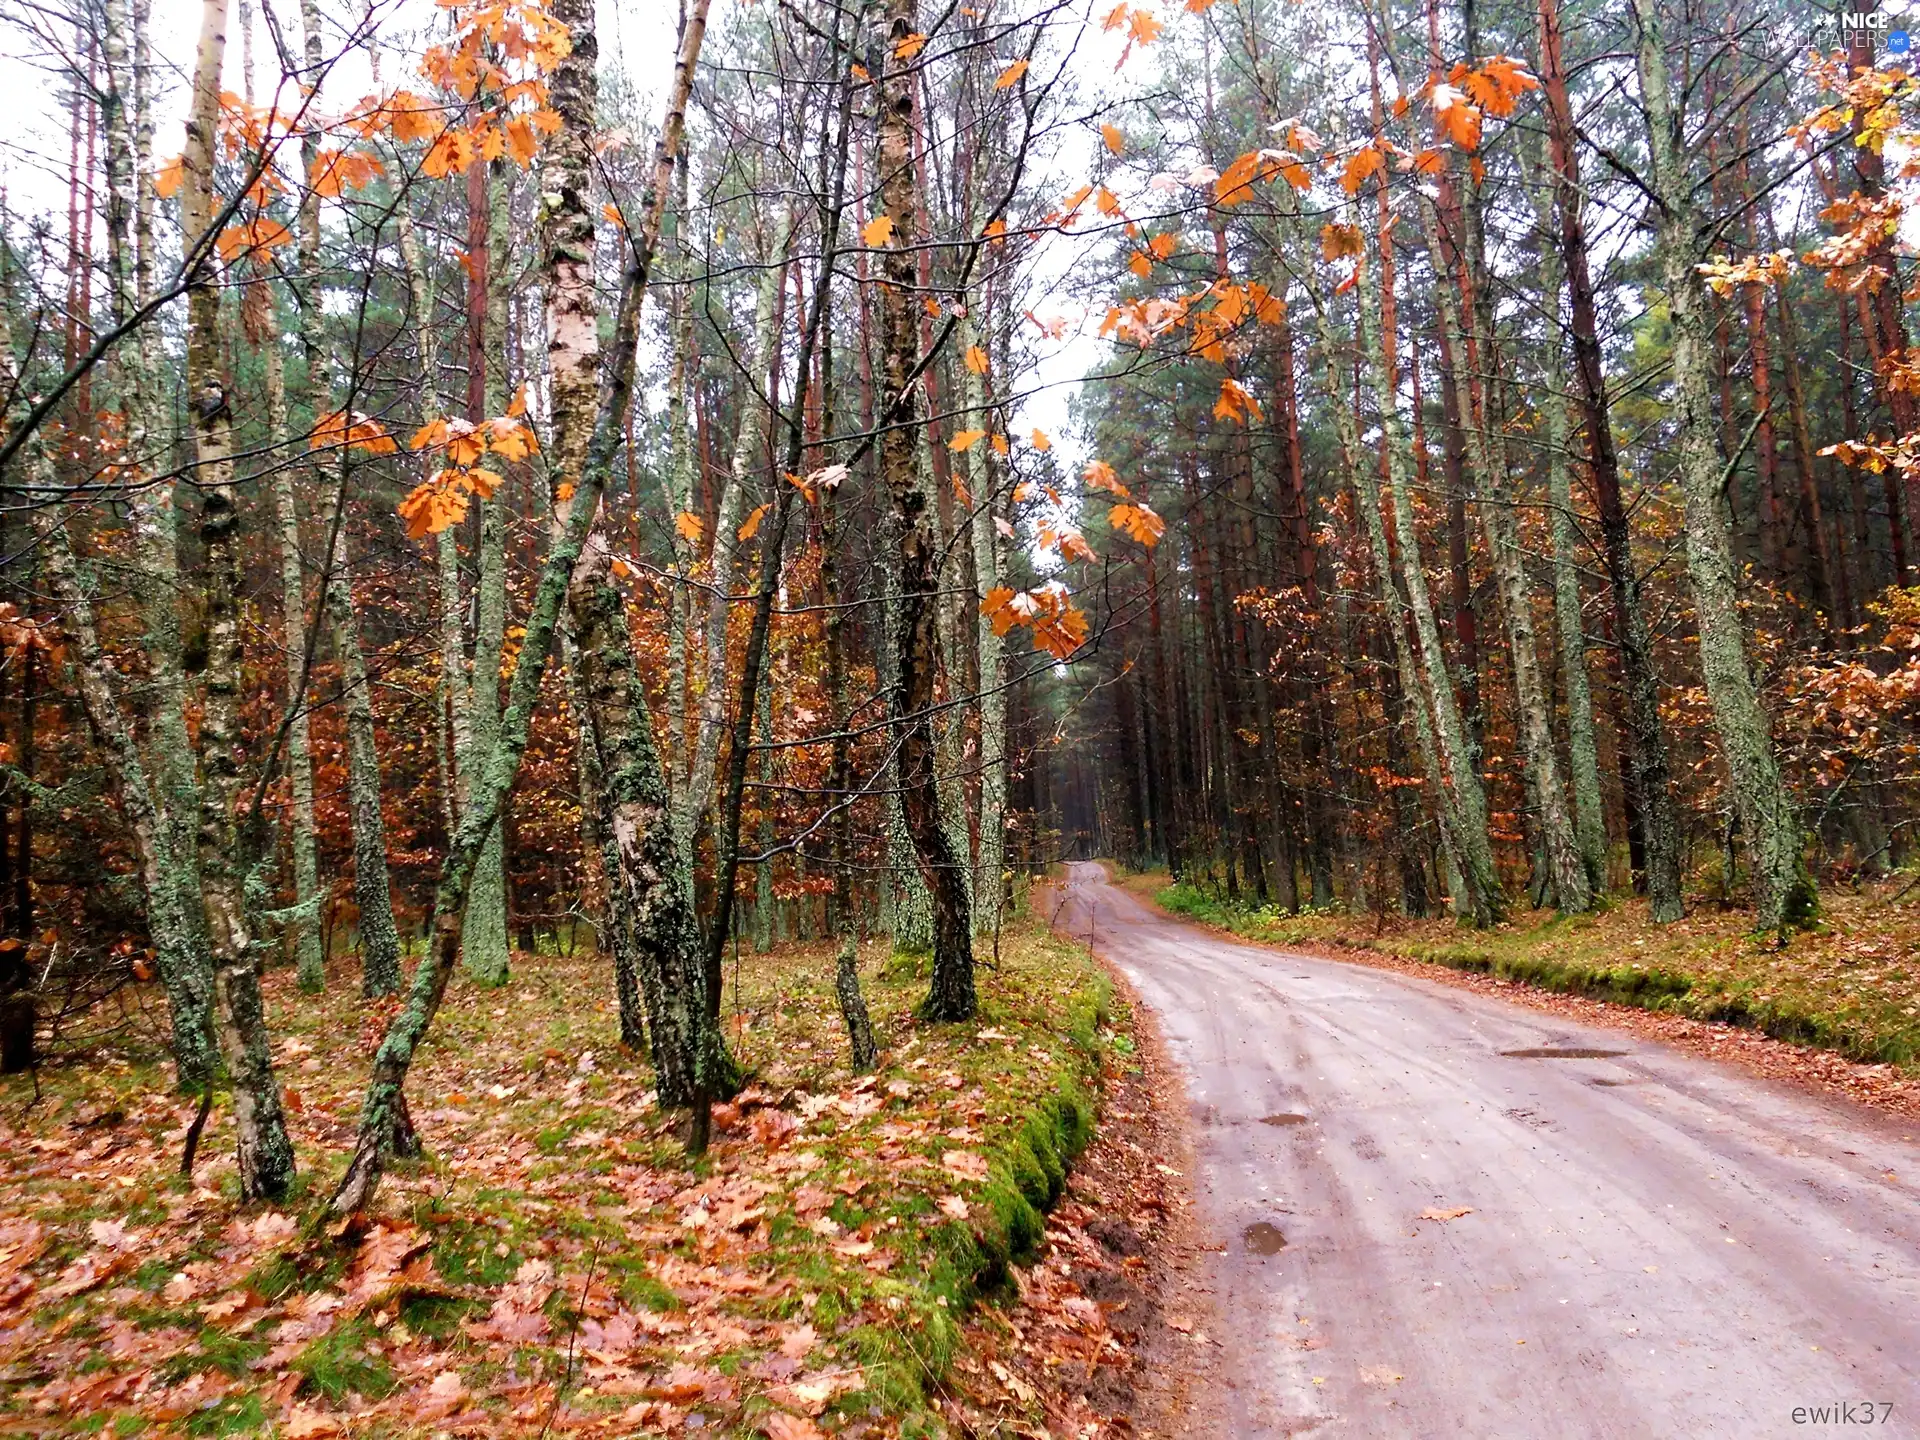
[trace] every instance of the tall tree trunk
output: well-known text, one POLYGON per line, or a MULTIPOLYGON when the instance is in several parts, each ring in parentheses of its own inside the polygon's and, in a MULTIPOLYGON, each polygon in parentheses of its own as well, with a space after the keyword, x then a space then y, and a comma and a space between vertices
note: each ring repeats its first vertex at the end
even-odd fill
MULTIPOLYGON (((467 890, 483 841, 496 824, 530 737, 531 718, 552 650, 557 622, 595 517, 631 400, 634 357, 649 265, 683 128, 686 103, 705 30, 708 0, 692 0, 639 224, 631 233, 631 257, 622 279, 612 337, 613 364, 590 421, 591 436, 584 449, 571 439, 582 426, 573 408, 595 396, 577 365, 556 371, 571 383, 554 387, 554 435, 569 442, 560 449, 578 465, 576 490, 541 571, 492 753, 477 771, 468 806, 443 862, 427 953, 416 968, 407 1000, 380 1043, 364 1103, 356 1150, 329 1206, 337 1215, 358 1212, 372 1200, 386 1160, 412 1059, 431 1025, 458 959, 467 890)), ((582 310, 580 289, 590 273, 592 225, 586 163, 593 119, 595 44, 590 3, 565 0, 555 15, 572 28, 574 52, 553 82, 554 103, 563 120, 568 187, 555 223, 563 228, 550 244, 555 269, 569 268, 571 314, 551 337, 570 349, 596 333, 591 309, 582 310)), ((685 865, 668 871, 685 886, 685 865)), ((650 835, 672 832, 656 824, 650 835)), ((697 1006, 698 988, 687 997, 697 1006)))
MULTIPOLYGON (((971 500, 970 534, 977 605, 975 627, 978 702, 979 832, 973 889, 976 933, 998 932, 1001 924, 1004 887, 1007 780, 1007 710, 1003 671, 1003 637, 996 634, 984 599, 1000 582, 1001 558, 995 511, 996 484, 988 446, 979 443, 966 452, 971 500)), ((963 388, 970 426, 989 428, 985 376, 968 366, 963 388)), ((979 343, 970 309, 959 325, 956 343, 965 355, 979 343)))
MULTIPOLYGON (((348 752, 347 783, 354 851, 354 887, 362 963, 362 987, 365 995, 395 994, 400 984, 400 946, 392 909, 371 690, 352 598, 352 568, 347 525, 337 525, 331 572, 322 576, 335 654, 341 666, 348 752)), ((310 184, 303 194, 299 211, 297 287, 311 424, 328 410, 328 388, 323 329, 323 288, 320 276, 321 226, 318 191, 310 184)), ((306 67, 317 76, 325 62, 315 0, 300 0, 306 67)), ((310 135, 302 143, 303 164, 311 175, 318 164, 318 136, 310 135)), ((346 505, 350 451, 342 450, 337 504, 346 505)))
MULTIPOLYGON (((241 579, 239 526, 231 449, 232 418, 220 365, 219 300, 210 264, 202 265, 189 290, 187 378, 193 411, 198 484, 204 493, 199 536, 204 547, 202 599, 208 636, 201 727, 201 801, 199 853, 216 1004, 216 1034, 232 1089, 240 1188, 243 1199, 280 1199, 294 1178, 294 1160, 273 1068, 244 896, 251 860, 258 856, 258 836, 241 834, 234 815, 240 789, 241 579)), ((227 0, 204 0, 183 161, 182 229, 189 238, 204 234, 215 212, 214 165, 220 77, 226 42, 227 0)), ((257 809, 248 829, 258 829, 257 809)))
POLYGON ((1387 476, 1402 576, 1425 664, 1434 725, 1451 787, 1459 861, 1477 924, 1488 927, 1505 917, 1506 902, 1491 851, 1485 791, 1476 770, 1431 603, 1406 474, 1409 443, 1388 358, 1379 295, 1374 284, 1364 280, 1358 286, 1361 314, 1356 340, 1365 351, 1384 436, 1387 476), (1370 345, 1365 334, 1370 329, 1376 338, 1370 345))
POLYGON ((1767 717, 1760 703, 1737 605, 1738 579, 1724 497, 1725 470, 1711 431, 1710 359, 1705 326, 1705 289, 1697 269, 1698 215, 1686 155, 1682 113, 1673 98, 1662 34, 1654 0, 1632 0, 1638 28, 1637 62, 1650 152, 1657 219, 1656 252, 1669 305, 1679 474, 1685 499, 1686 552, 1699 633, 1702 666, 1724 760, 1727 765, 1755 879, 1756 922, 1759 929, 1781 931, 1806 921, 1817 910, 1817 893, 1803 857, 1800 825, 1776 763, 1767 717))
MULTIPOLYGON (((148 676, 146 706, 150 778, 158 817, 158 878, 176 891, 164 911, 180 918, 173 968, 178 980, 169 981, 177 1077, 181 1088, 202 1092, 211 1081, 217 1057, 211 1030, 212 964, 202 898, 198 843, 200 797, 193 742, 187 723, 188 686, 184 670, 179 551, 179 493, 155 386, 129 377, 125 389, 127 442, 141 496, 133 512, 138 560, 135 588, 141 605, 148 676)), ((153 233, 152 134, 152 59, 146 35, 147 3, 134 0, 135 295, 142 304, 152 297, 156 244, 153 233)), ((160 325, 142 325, 133 338, 139 377, 164 374, 160 325)), ((162 936, 155 936, 158 962, 165 978, 169 962, 162 936)))
MULTIPOLYGON (((847 612, 843 606, 842 551, 844 540, 839 527, 837 485, 823 489, 819 495, 820 579, 827 667, 829 718, 833 736, 830 749, 829 803, 834 806, 830 836, 833 876, 829 929, 836 939, 835 993, 850 1046, 850 1067, 859 1074, 871 1070, 877 1062, 877 1043, 861 985, 859 967, 859 928, 852 874, 854 847, 851 712, 847 674, 847 612)), ((831 426, 834 413, 832 334, 830 327, 821 336, 819 409, 826 425, 831 426)))
MULTIPOLYGON (((1451 904, 1456 917, 1478 916, 1481 906, 1465 878, 1466 869, 1460 840, 1463 824, 1457 800, 1447 784, 1427 693, 1408 632, 1410 606, 1395 583, 1393 558, 1381 508, 1377 477, 1362 456, 1357 417, 1347 398, 1349 390, 1338 375, 1336 357, 1340 352, 1325 308, 1319 314, 1329 373, 1329 389, 1340 445, 1341 465, 1365 526, 1384 625, 1391 635, 1404 712, 1412 716, 1424 782, 1438 821, 1451 904)), ((1439 683, 1450 685, 1443 663, 1439 683)))
MULTIPOLYGON (((307 685, 308 667, 304 577, 294 466, 282 464, 275 466, 273 482, 275 517, 278 529, 282 619, 288 716, 285 752, 291 796, 289 838, 296 902, 301 914, 289 926, 299 988, 313 994, 325 989, 325 974, 318 909, 323 899, 319 878, 307 685)), ((289 437, 288 409, 278 325, 270 320, 260 346, 265 358, 269 427, 273 445, 284 444, 289 437)), ((265 280, 258 280, 264 305, 271 311, 274 301, 265 280)))
POLYGON ((1630 524, 1622 498, 1620 470, 1612 429, 1576 162, 1574 121, 1567 89, 1556 0, 1540 0, 1543 84, 1547 105, 1550 147, 1560 224, 1560 244, 1569 296, 1569 326, 1609 583, 1626 700, 1627 799, 1630 816, 1637 813, 1650 913, 1655 922, 1668 923, 1682 916, 1679 819, 1671 786, 1666 737, 1659 709, 1659 682, 1638 572, 1632 556, 1630 524))
POLYGON ((1543 384, 1544 423, 1541 434, 1547 469, 1552 543, 1555 609, 1567 703, 1569 768, 1575 805, 1575 827, 1579 854, 1593 895, 1603 895, 1607 887, 1607 846, 1576 549, 1576 533, 1568 459, 1569 432, 1559 312, 1561 266, 1551 242, 1552 200, 1544 189, 1537 201, 1544 238, 1541 260, 1541 294, 1547 322, 1543 384))
POLYGON ((770 361, 775 345, 777 304, 796 222, 794 208, 788 205, 777 227, 775 244, 761 258, 749 352, 742 358, 742 376, 754 379, 751 396, 743 402, 739 426, 712 527, 705 634, 705 682, 694 746, 676 815, 678 831, 689 853, 714 789, 721 743, 727 726, 728 625, 742 507, 758 457, 763 453, 769 421, 769 399, 759 386, 771 382, 770 361))
MULTIPOLYGON (((1515 687, 1520 750, 1546 855, 1553 902, 1564 913, 1577 913, 1591 908, 1592 890, 1569 815, 1548 715, 1545 687, 1540 671, 1530 585, 1526 576, 1516 508, 1504 466, 1490 452, 1492 397, 1472 380, 1471 371, 1490 362, 1492 334, 1465 328, 1478 325, 1478 249, 1470 243, 1458 254, 1460 291, 1456 301, 1448 276, 1439 277, 1434 289, 1443 328, 1468 360, 1465 369, 1454 370, 1456 403, 1468 436, 1467 450, 1492 566, 1502 594, 1515 687)), ((1439 217, 1435 205, 1422 198, 1422 212, 1435 254, 1441 253, 1439 217)), ((1464 207, 1470 218, 1476 207, 1464 207)))
MULTIPOLYGON (((294 877, 296 913, 283 930, 293 952, 299 988, 312 994, 324 990, 325 977, 318 912, 322 903, 319 882, 307 692, 308 664, 302 553, 293 466, 282 463, 273 467, 275 517, 278 529, 287 714, 284 748, 290 795, 288 839, 294 877)), ((276 450, 293 442, 274 293, 269 279, 260 275, 242 292, 242 330, 263 361, 267 405, 269 447, 276 450)), ((243 60, 243 98, 248 105, 255 103, 251 0, 240 0, 243 60)))
MULTIPOLYGON (((477 161, 468 169, 469 253, 467 352, 468 375, 467 418, 474 422, 503 414, 507 408, 503 347, 510 252, 506 187, 486 163, 477 161)), ((490 498, 479 504, 479 539, 475 585, 475 626, 469 712, 472 755, 485 754, 499 726, 499 692, 507 613, 504 505, 490 498)), ((489 835, 481 853, 467 900, 468 914, 463 930, 462 965, 468 975, 482 986, 500 986, 509 978, 510 951, 505 860, 507 826, 503 823, 489 835)), ((473 763, 472 756, 461 758, 462 784, 467 784, 473 763)))
MULTIPOLYGON (((625 601, 614 582, 603 517, 597 517, 568 587, 568 615, 603 791, 609 908, 628 912, 614 923, 630 927, 650 1012, 652 1054, 661 1104, 698 1106, 729 1093, 739 1080, 715 1020, 694 907, 691 858, 679 838, 628 628, 625 601)), ((597 298, 593 275, 595 229, 591 140, 598 103, 592 0, 563 0, 554 13, 571 27, 574 48, 553 75, 554 107, 564 121, 549 150, 544 263, 553 422, 548 464, 558 544, 576 506, 596 507, 604 484, 601 426, 619 431, 630 391, 633 357, 615 349, 615 383, 602 387, 597 298)), ((657 235, 686 99, 677 73, 676 96, 656 163, 649 208, 651 235, 657 235)), ((704 24, 704 8, 697 6, 688 23, 681 64, 690 70, 704 24)))
MULTIPOLYGON (((142 645, 148 676, 145 687, 119 687, 99 645, 90 599, 80 583, 63 520, 52 505, 34 511, 34 528, 47 555, 47 574, 65 614, 63 625, 80 655, 83 709, 107 757, 108 772, 133 831, 157 965, 168 997, 177 1083, 185 1091, 205 1091, 218 1065, 211 1025, 212 973, 201 903, 196 835, 199 806, 193 747, 186 727, 174 494, 171 463, 156 463, 155 387, 144 378, 159 373, 158 326, 148 323, 119 349, 114 385, 125 420, 129 492, 140 497, 132 507, 136 553, 134 589, 147 630, 142 645), (144 694, 150 753, 142 758, 118 694, 144 694)), ((109 96, 102 109, 108 177, 109 293, 116 324, 147 299, 152 289, 150 135, 146 90, 145 6, 118 0, 108 6, 103 47, 109 96)), ((29 452, 30 464, 52 495, 50 459, 40 447, 29 452)), ((0 346, 0 370, 11 371, 12 349, 0 346)))
POLYGON ((934 701, 940 559, 929 497, 920 482, 915 453, 919 428, 914 367, 918 359, 915 251, 917 237, 913 160, 918 69, 899 55, 909 36, 917 34, 916 0, 885 0, 884 71, 879 92, 877 163, 881 213, 891 220, 892 232, 883 249, 883 284, 880 304, 885 403, 879 449, 881 474, 894 517, 900 615, 898 665, 889 700, 905 822, 934 904, 933 983, 921 1013, 930 1020, 970 1019, 976 1006, 965 855, 956 854, 942 816, 937 787, 934 701))

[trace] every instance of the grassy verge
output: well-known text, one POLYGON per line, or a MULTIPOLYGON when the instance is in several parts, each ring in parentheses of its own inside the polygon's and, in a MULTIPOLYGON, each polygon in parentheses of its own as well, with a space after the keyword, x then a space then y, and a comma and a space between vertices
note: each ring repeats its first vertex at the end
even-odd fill
POLYGON ((754 1080, 736 1104, 719 1109, 711 1154, 690 1166, 652 1096, 646 1065, 617 1049, 608 974, 594 958, 521 957, 508 990, 456 989, 411 1084, 413 1112, 432 1154, 394 1174, 368 1227, 315 1241, 302 1234, 348 1154, 366 1056, 385 1014, 337 985, 326 997, 301 997, 282 971, 269 976, 269 1004, 306 1186, 281 1212, 237 1206, 229 1134, 218 1110, 192 1183, 177 1175, 178 1142, 193 1107, 165 1091, 166 1074, 142 1043, 74 1066, 0 1088, 8 1127, 0 1169, 0 1433, 148 1435, 634 1435, 696 1426, 708 1435, 941 1434, 932 1401, 961 1345, 960 1314, 1004 1285, 1008 1265, 1031 1250, 1070 1162, 1091 1136, 1108 986, 1083 952, 1023 920, 1004 935, 998 968, 982 969, 980 1019, 964 1026, 922 1027, 911 1014, 925 987, 913 960, 868 953, 867 995, 885 1050, 875 1075, 849 1074, 826 949, 801 945, 742 961, 726 992, 733 1041, 754 1080))
POLYGON ((1897 887, 1877 893, 1827 893, 1820 926, 1782 948, 1748 931, 1745 913, 1698 904, 1676 925, 1651 924, 1643 901, 1624 901, 1591 915, 1566 917, 1536 911, 1489 932, 1466 930, 1447 920, 1418 921, 1324 912, 1293 915, 1231 903, 1222 897, 1151 872, 1123 882, 1164 909, 1249 938, 1277 944, 1340 946, 1489 974, 1549 989, 1757 1029, 1777 1038, 1830 1049, 1858 1061, 1920 1065, 1920 910, 1895 899, 1897 887))

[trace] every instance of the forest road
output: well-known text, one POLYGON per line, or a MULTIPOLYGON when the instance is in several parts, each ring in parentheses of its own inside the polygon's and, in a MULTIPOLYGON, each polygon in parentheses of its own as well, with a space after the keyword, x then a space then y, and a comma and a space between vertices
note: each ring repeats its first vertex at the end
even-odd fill
POLYGON ((1116 963, 1158 1015, 1169 1053, 1187 1074, 1199 1165, 1196 1198, 1215 1250, 1205 1274, 1216 1310, 1196 1344, 1217 1345, 1222 1435, 1396 1437, 1780 1437, 1844 1433, 1920 1437, 1920 1149, 1914 1129, 1603 1029, 1386 971, 1236 944, 1168 917, 1108 883, 1100 865, 1075 863, 1054 923, 1116 963))

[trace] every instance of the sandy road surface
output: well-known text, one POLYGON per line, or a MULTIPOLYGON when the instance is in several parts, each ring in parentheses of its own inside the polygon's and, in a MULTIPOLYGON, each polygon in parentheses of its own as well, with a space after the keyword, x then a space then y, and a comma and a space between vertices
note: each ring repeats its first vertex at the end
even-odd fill
POLYGON ((1200 1165, 1196 1189, 1218 1250, 1210 1270, 1222 1434, 1468 1437, 1920 1436, 1920 1147, 1910 1125, 1839 1107, 1637 1039, 1393 973, 1239 945, 1170 919, 1107 883, 1099 865, 1073 865, 1056 924, 1097 943, 1157 1011, 1171 1056, 1186 1070, 1200 1165))

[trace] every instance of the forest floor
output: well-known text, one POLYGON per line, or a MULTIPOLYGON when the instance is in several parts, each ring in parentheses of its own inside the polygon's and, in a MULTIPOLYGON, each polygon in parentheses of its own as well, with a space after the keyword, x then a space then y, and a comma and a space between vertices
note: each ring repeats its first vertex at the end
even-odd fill
POLYGON ((1807 1083, 1898 1113, 1920 1117, 1920 890, 1909 891, 1910 876, 1858 891, 1824 891, 1820 923, 1781 946, 1750 931, 1748 914, 1695 896, 1685 919, 1668 926, 1652 924, 1644 900, 1624 899, 1593 915, 1562 917, 1550 911, 1525 912, 1490 932, 1470 930, 1444 918, 1423 921, 1322 911, 1290 915, 1236 903, 1151 870, 1121 879, 1122 887, 1173 914, 1255 941, 1421 973, 1475 988, 1493 988, 1528 1004, 1640 1031, 1701 1053, 1732 1059, 1760 1073, 1807 1083))
MULTIPOLYGON (((1091 1138, 1096 1097, 1116 1086, 1144 1090, 1131 1012, 1084 950, 1023 919, 981 958, 979 1019, 963 1026, 922 1027, 911 1014, 926 985, 911 963, 870 947, 863 970, 883 1057, 874 1075, 850 1074, 824 946, 795 944, 732 966, 726 999, 730 1038, 753 1082, 717 1113, 710 1154, 691 1164, 679 1145, 681 1121, 655 1108, 647 1065, 618 1048, 608 974, 597 958, 518 955, 507 989, 456 984, 411 1080, 412 1109, 430 1158, 396 1167, 362 1225, 330 1231, 320 1212, 351 1145, 368 1055, 388 1013, 340 979, 325 997, 300 996, 286 970, 267 976, 269 1014, 303 1178, 284 1207, 239 1206, 225 1108, 215 1109, 192 1181, 179 1176, 180 1142, 195 1109, 141 1037, 0 1088, 0 1434, 331 1436, 696 1434, 772 1436, 943 1434, 943 1416, 975 1434, 1045 1434, 1048 1415, 1088 1416, 1115 1397, 1100 1371, 1127 1365, 1124 1349, 1069 1272, 1140 1279, 1139 1235, 1096 1224, 1103 1194, 1151 1232, 1168 1207, 1136 1174, 1145 1148, 1130 1134, 1102 1140, 1087 1185, 1057 1209, 1050 1258, 1028 1270, 1065 1167, 1091 1138)), ((1150 1106, 1122 1101, 1123 1126, 1148 1124, 1150 1106)))

